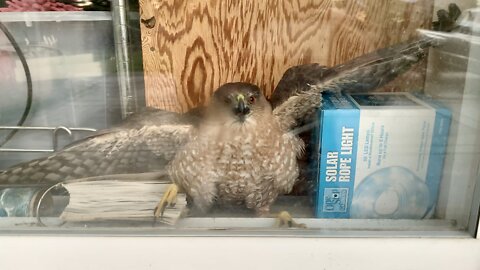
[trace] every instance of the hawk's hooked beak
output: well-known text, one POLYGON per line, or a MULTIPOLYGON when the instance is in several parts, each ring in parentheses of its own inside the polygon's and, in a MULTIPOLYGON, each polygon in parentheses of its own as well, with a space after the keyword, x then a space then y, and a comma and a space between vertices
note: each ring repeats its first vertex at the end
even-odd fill
POLYGON ((236 97, 236 106, 234 109, 235 114, 243 121, 244 120, 246 115, 250 112, 250 108, 248 106, 245 102, 245 96, 242 94, 238 94, 236 97))

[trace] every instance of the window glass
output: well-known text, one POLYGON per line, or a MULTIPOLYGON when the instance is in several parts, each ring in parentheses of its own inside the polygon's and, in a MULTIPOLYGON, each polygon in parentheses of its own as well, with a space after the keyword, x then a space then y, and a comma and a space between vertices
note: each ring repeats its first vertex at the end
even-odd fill
POLYGON ((478 6, 474 1, 274 1, 139 1, 0 0, 0 153, 0 231, 8 233, 13 230, 52 231, 120 233, 264 234, 311 236, 367 235, 372 236, 473 236, 478 223, 479 201, 479 83, 478 6))

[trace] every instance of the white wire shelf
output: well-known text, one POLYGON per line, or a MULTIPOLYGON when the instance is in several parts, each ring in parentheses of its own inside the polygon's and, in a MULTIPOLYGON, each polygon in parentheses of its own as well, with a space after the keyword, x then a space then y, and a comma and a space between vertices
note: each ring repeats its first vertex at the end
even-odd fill
POLYGON ((43 12, 0 12, 0 22, 47 22, 53 21, 57 22, 74 21, 112 21, 112 16, 110 12, 98 11, 45 11, 43 12))

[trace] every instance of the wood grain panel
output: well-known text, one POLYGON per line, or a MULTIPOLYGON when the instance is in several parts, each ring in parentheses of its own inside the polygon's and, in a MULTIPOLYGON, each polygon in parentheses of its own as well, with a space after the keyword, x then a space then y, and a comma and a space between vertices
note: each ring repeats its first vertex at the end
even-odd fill
POLYGON ((258 85, 269 95, 285 70, 294 65, 315 62, 331 66, 376 49, 408 39, 415 35, 415 29, 428 27, 431 20, 433 0, 421 1, 377 0, 254 0, 140 0, 144 22, 141 26, 147 105, 174 111, 185 111, 195 106, 205 104, 214 89, 225 82, 236 81, 252 82, 258 85), (146 23, 154 13, 154 25, 146 23))

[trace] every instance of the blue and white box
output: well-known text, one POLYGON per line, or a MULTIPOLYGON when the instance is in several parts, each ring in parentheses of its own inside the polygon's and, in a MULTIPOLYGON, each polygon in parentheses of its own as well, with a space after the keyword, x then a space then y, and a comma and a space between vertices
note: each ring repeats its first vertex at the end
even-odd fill
POLYGON ((318 112, 319 123, 314 138, 316 156, 315 160, 317 185, 316 196, 316 216, 322 218, 364 218, 415 219, 428 218, 433 215, 438 194, 451 117, 451 112, 439 103, 423 96, 397 92, 393 93, 341 94, 325 94, 323 109, 318 112))

